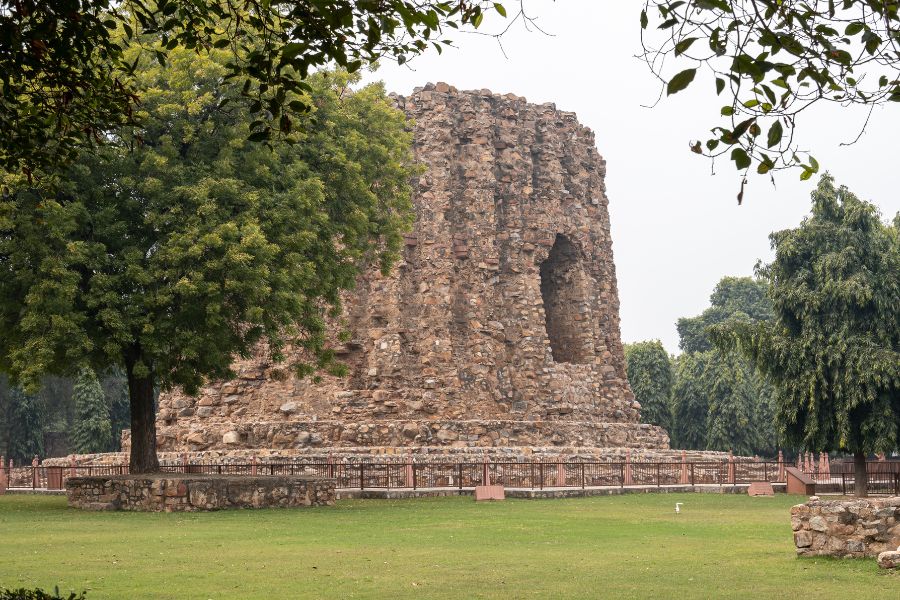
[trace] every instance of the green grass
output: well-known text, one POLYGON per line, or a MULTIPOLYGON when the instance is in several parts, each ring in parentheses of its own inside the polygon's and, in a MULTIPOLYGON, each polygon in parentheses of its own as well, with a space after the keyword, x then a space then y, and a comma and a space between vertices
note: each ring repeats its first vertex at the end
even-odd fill
POLYGON ((0 496, 0 587, 35 587, 88 590, 88 599, 115 598, 191 599, 300 598, 654 598, 900 598, 900 576, 880 572, 873 560, 798 559, 794 554, 788 512, 796 497, 757 498, 714 494, 648 495, 558 500, 510 500, 501 503, 477 504, 470 498, 343 501, 331 508, 180 514, 90 513, 67 508, 63 497, 0 496), (674 515, 674 502, 684 502, 682 515, 674 515))

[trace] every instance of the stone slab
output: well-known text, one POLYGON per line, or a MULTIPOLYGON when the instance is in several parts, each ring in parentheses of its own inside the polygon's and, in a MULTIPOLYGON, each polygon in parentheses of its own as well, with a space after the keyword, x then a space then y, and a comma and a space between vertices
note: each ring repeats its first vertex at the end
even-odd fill
POLYGON ((475 500, 478 501, 501 500, 505 499, 504 487, 501 485, 484 485, 475 487, 475 500))
POLYGON ((751 482, 747 491, 749 496, 775 496, 774 488, 770 482, 764 482, 751 482))

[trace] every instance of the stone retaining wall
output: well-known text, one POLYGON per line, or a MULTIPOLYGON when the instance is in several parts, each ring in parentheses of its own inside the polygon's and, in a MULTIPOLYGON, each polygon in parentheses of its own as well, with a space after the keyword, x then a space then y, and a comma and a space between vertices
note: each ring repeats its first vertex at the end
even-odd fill
POLYGON ((791 521, 797 553, 802 556, 875 557, 882 552, 896 549, 900 543, 900 497, 881 499, 821 500, 813 495, 807 503, 794 506, 791 510, 791 521))
POLYGON ((182 512, 242 508, 299 507, 333 505, 335 500, 335 483, 333 479, 316 478, 305 476, 238 476, 157 474, 141 476, 76 477, 67 479, 66 488, 69 506, 89 510, 120 510, 150 512, 182 512))

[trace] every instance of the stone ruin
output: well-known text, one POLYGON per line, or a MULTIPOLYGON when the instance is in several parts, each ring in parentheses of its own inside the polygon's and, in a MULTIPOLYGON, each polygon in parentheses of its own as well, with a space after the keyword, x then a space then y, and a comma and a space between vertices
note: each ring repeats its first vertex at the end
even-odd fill
POLYGON ((364 274, 344 305, 352 340, 339 348, 339 358, 350 367, 348 378, 325 377, 319 382, 295 378, 284 364, 272 364, 262 349, 254 359, 237 361, 235 380, 211 383, 194 398, 177 392, 160 396, 158 426, 160 451, 192 452, 238 450, 296 454, 331 451, 391 452, 415 448, 422 451, 464 452, 481 449, 509 449, 516 452, 545 448, 583 453, 605 448, 666 451, 669 441, 663 428, 639 423, 639 406, 627 383, 619 326, 619 307, 605 184, 606 163, 596 151, 594 133, 578 123, 575 114, 558 110, 553 104, 534 105, 512 94, 500 96, 487 90, 462 92, 442 82, 394 99, 414 124, 414 155, 426 168, 414 183, 415 225, 406 236, 402 258, 388 277, 374 270, 364 274))

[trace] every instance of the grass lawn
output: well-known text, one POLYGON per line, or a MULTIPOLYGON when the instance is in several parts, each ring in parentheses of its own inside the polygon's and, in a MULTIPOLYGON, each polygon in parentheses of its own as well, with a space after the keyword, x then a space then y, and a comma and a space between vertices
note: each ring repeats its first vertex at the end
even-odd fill
POLYGON ((35 587, 88 590, 88 599, 392 598, 769 598, 900 599, 900 575, 880 572, 873 560, 796 559, 789 524, 789 509, 797 497, 756 498, 710 494, 648 495, 557 500, 516 500, 478 505, 470 498, 341 501, 334 508, 179 514, 91 513, 67 508, 63 497, 0 496, 0 587, 35 587), (674 514, 675 501, 684 503, 681 515, 674 514))

